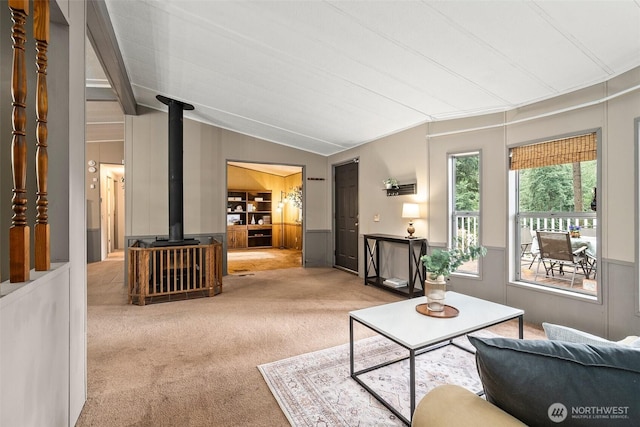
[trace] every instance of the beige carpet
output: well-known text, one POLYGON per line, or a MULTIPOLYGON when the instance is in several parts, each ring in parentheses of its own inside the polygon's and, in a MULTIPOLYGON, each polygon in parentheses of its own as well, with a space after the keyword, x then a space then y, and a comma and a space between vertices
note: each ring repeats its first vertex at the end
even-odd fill
MULTIPOLYGON (((383 290, 362 285, 362 279, 339 270, 325 268, 307 269, 299 268, 263 271, 244 276, 236 275, 225 276, 222 294, 212 297, 142 306, 128 305, 122 263, 111 261, 88 265, 88 399, 76 426, 285 426, 289 424, 256 366, 348 342, 348 311, 399 300, 398 296, 383 290)), ((512 323, 495 332, 507 336, 515 336, 517 323, 512 323)), ((541 335, 540 329, 526 328, 526 338, 541 335)))

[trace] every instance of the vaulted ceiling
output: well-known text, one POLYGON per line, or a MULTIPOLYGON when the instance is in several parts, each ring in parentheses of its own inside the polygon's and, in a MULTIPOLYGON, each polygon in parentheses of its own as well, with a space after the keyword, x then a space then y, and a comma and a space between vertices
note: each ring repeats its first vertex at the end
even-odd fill
POLYGON ((318 1, 272 1, 104 0, 136 104, 163 110, 165 106, 156 100, 157 93, 195 105, 195 109, 184 116, 256 137, 324 155, 330 155, 425 122, 503 111, 602 82, 640 65, 640 0, 550 1, 509 0, 491 1, 318 1))

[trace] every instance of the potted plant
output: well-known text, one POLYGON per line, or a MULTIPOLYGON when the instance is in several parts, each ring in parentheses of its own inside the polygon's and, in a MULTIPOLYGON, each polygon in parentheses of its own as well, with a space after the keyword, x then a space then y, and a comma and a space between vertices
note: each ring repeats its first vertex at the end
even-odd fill
POLYGON ((487 251, 485 247, 479 246, 470 246, 463 250, 457 248, 449 250, 436 249, 430 254, 422 256, 420 259, 424 266, 426 271, 425 288, 425 295, 427 298, 427 306, 430 311, 443 311, 445 306, 446 278, 465 262, 472 260, 485 255, 487 251))
POLYGON ((580 231, 581 227, 578 225, 570 225, 569 227, 570 237, 577 238, 581 237, 580 236, 580 231))
POLYGON ((384 184, 386 189, 390 189, 396 187, 398 183, 396 179, 391 177, 384 180, 383 179, 383 184, 384 184))

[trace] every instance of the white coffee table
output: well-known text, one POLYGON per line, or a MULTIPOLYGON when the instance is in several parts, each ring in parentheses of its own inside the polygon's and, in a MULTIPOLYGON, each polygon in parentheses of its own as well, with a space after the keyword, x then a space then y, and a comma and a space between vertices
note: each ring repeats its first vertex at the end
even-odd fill
POLYGON ((446 295, 446 304, 459 309, 458 316, 450 318, 439 318, 427 316, 417 312, 415 306, 426 303, 426 297, 421 297, 349 312, 350 326, 350 376, 404 422, 409 425, 415 409, 415 360, 417 356, 433 349, 428 347, 443 343, 443 345, 452 344, 453 339, 484 328, 517 318, 519 319, 519 338, 523 339, 523 321, 524 311, 522 310, 449 291, 446 295), (410 380, 410 417, 407 418, 360 379, 359 375, 409 358, 410 380), (366 326, 408 350, 408 357, 365 368, 358 371, 354 371, 354 321, 366 326))

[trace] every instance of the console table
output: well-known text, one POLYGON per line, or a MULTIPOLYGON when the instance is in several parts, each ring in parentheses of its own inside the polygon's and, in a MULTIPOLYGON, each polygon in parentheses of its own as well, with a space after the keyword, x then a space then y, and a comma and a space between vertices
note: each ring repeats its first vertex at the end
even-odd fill
POLYGON ((420 261, 421 256, 426 255, 427 245, 427 239, 419 237, 413 238, 383 234, 364 234, 364 281, 365 285, 372 285, 379 286, 385 289, 411 297, 421 296, 414 293, 416 281, 421 285, 424 281, 426 276, 424 267, 420 261), (387 278, 381 276, 382 267, 381 262, 380 253, 385 242, 390 243, 407 245, 408 255, 408 275, 407 286, 397 288, 383 284, 387 278))

